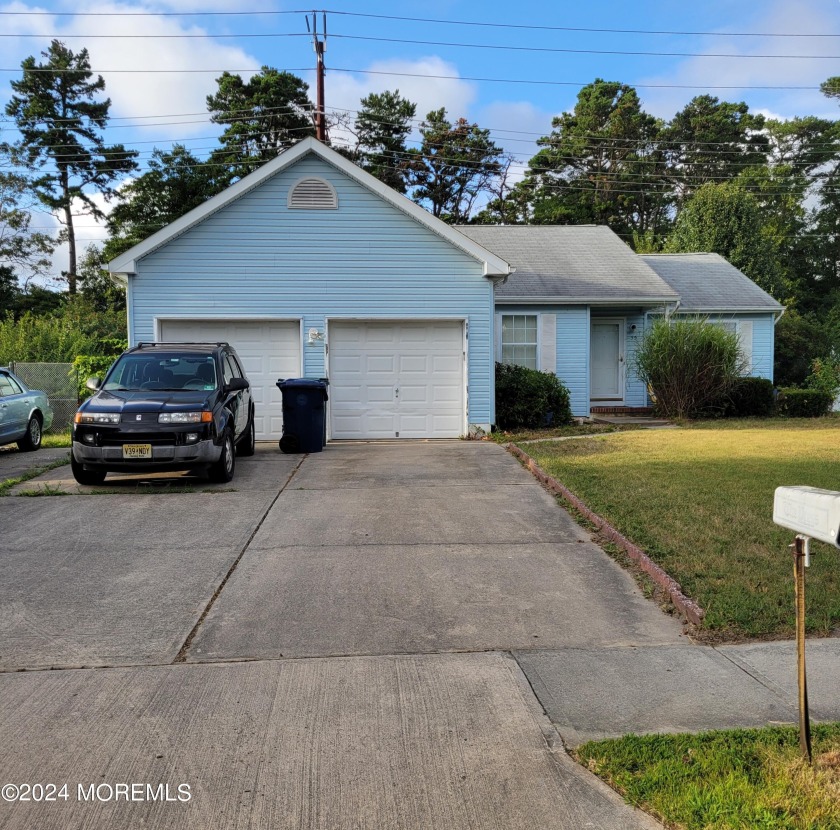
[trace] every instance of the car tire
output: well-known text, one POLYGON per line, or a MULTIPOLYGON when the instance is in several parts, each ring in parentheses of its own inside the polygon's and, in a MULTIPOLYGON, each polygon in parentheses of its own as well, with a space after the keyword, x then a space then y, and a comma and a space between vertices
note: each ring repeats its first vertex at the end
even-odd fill
POLYGON ((25 435, 17 442, 18 448, 22 451, 35 451, 40 448, 42 440, 42 422, 39 414, 33 414, 30 418, 27 427, 25 435))
POLYGON ((225 483, 229 482, 233 479, 235 471, 235 449, 232 434, 230 430, 226 430, 223 437, 222 444, 222 451, 218 461, 211 465, 208 472, 211 481, 219 483, 225 483))
POLYGON ((255 455, 255 431, 254 414, 252 410, 246 433, 241 440, 237 448, 237 454, 242 457, 249 457, 255 455))
POLYGON ((83 465, 79 463, 73 458, 71 453, 71 471, 77 483, 89 486, 95 486, 103 483, 107 472, 99 470, 86 470, 83 465))

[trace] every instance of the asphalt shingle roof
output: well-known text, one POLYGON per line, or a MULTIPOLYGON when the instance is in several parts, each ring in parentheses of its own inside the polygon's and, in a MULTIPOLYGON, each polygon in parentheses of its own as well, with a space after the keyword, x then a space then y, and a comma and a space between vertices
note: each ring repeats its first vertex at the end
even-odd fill
POLYGON ((693 253, 689 254, 672 254, 642 255, 642 259, 680 295, 680 311, 736 311, 755 310, 778 311, 783 308, 780 304, 722 256, 712 253, 693 253))
POLYGON ((517 270, 496 291, 497 300, 544 300, 560 302, 674 302, 678 298, 673 288, 665 282, 607 226, 506 226, 466 225, 456 227, 463 234, 507 262, 517 270))

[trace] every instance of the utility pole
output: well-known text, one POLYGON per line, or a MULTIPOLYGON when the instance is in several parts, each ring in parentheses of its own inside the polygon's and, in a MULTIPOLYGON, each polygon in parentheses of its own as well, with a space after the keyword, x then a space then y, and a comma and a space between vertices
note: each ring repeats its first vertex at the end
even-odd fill
POLYGON ((313 34, 313 47, 316 54, 316 110, 314 114, 314 121, 317 139, 325 144, 328 140, 326 125, 324 82, 325 76, 324 53, 326 49, 327 30, 326 21, 326 12, 322 13, 322 34, 319 38, 317 27, 317 12, 312 11, 312 26, 310 27, 308 14, 306 18, 307 30, 313 34))

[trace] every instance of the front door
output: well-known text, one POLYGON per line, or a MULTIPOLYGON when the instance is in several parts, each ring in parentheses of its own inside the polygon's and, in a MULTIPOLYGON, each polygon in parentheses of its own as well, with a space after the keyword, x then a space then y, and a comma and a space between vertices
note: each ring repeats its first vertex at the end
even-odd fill
POLYGON ((598 401, 622 402, 624 397, 623 369, 624 359, 623 337, 624 329, 623 321, 611 320, 609 321, 593 321, 591 325, 591 394, 591 400, 598 401))

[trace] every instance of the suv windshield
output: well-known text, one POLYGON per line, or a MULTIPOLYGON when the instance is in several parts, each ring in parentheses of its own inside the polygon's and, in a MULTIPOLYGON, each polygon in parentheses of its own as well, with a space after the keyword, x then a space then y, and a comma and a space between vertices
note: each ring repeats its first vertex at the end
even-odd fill
POLYGON ((213 390, 217 385, 215 361, 212 355, 198 355, 156 352, 152 354, 134 353, 120 357, 106 376, 103 388, 109 391, 126 391, 149 390, 169 391, 186 390, 213 390))

